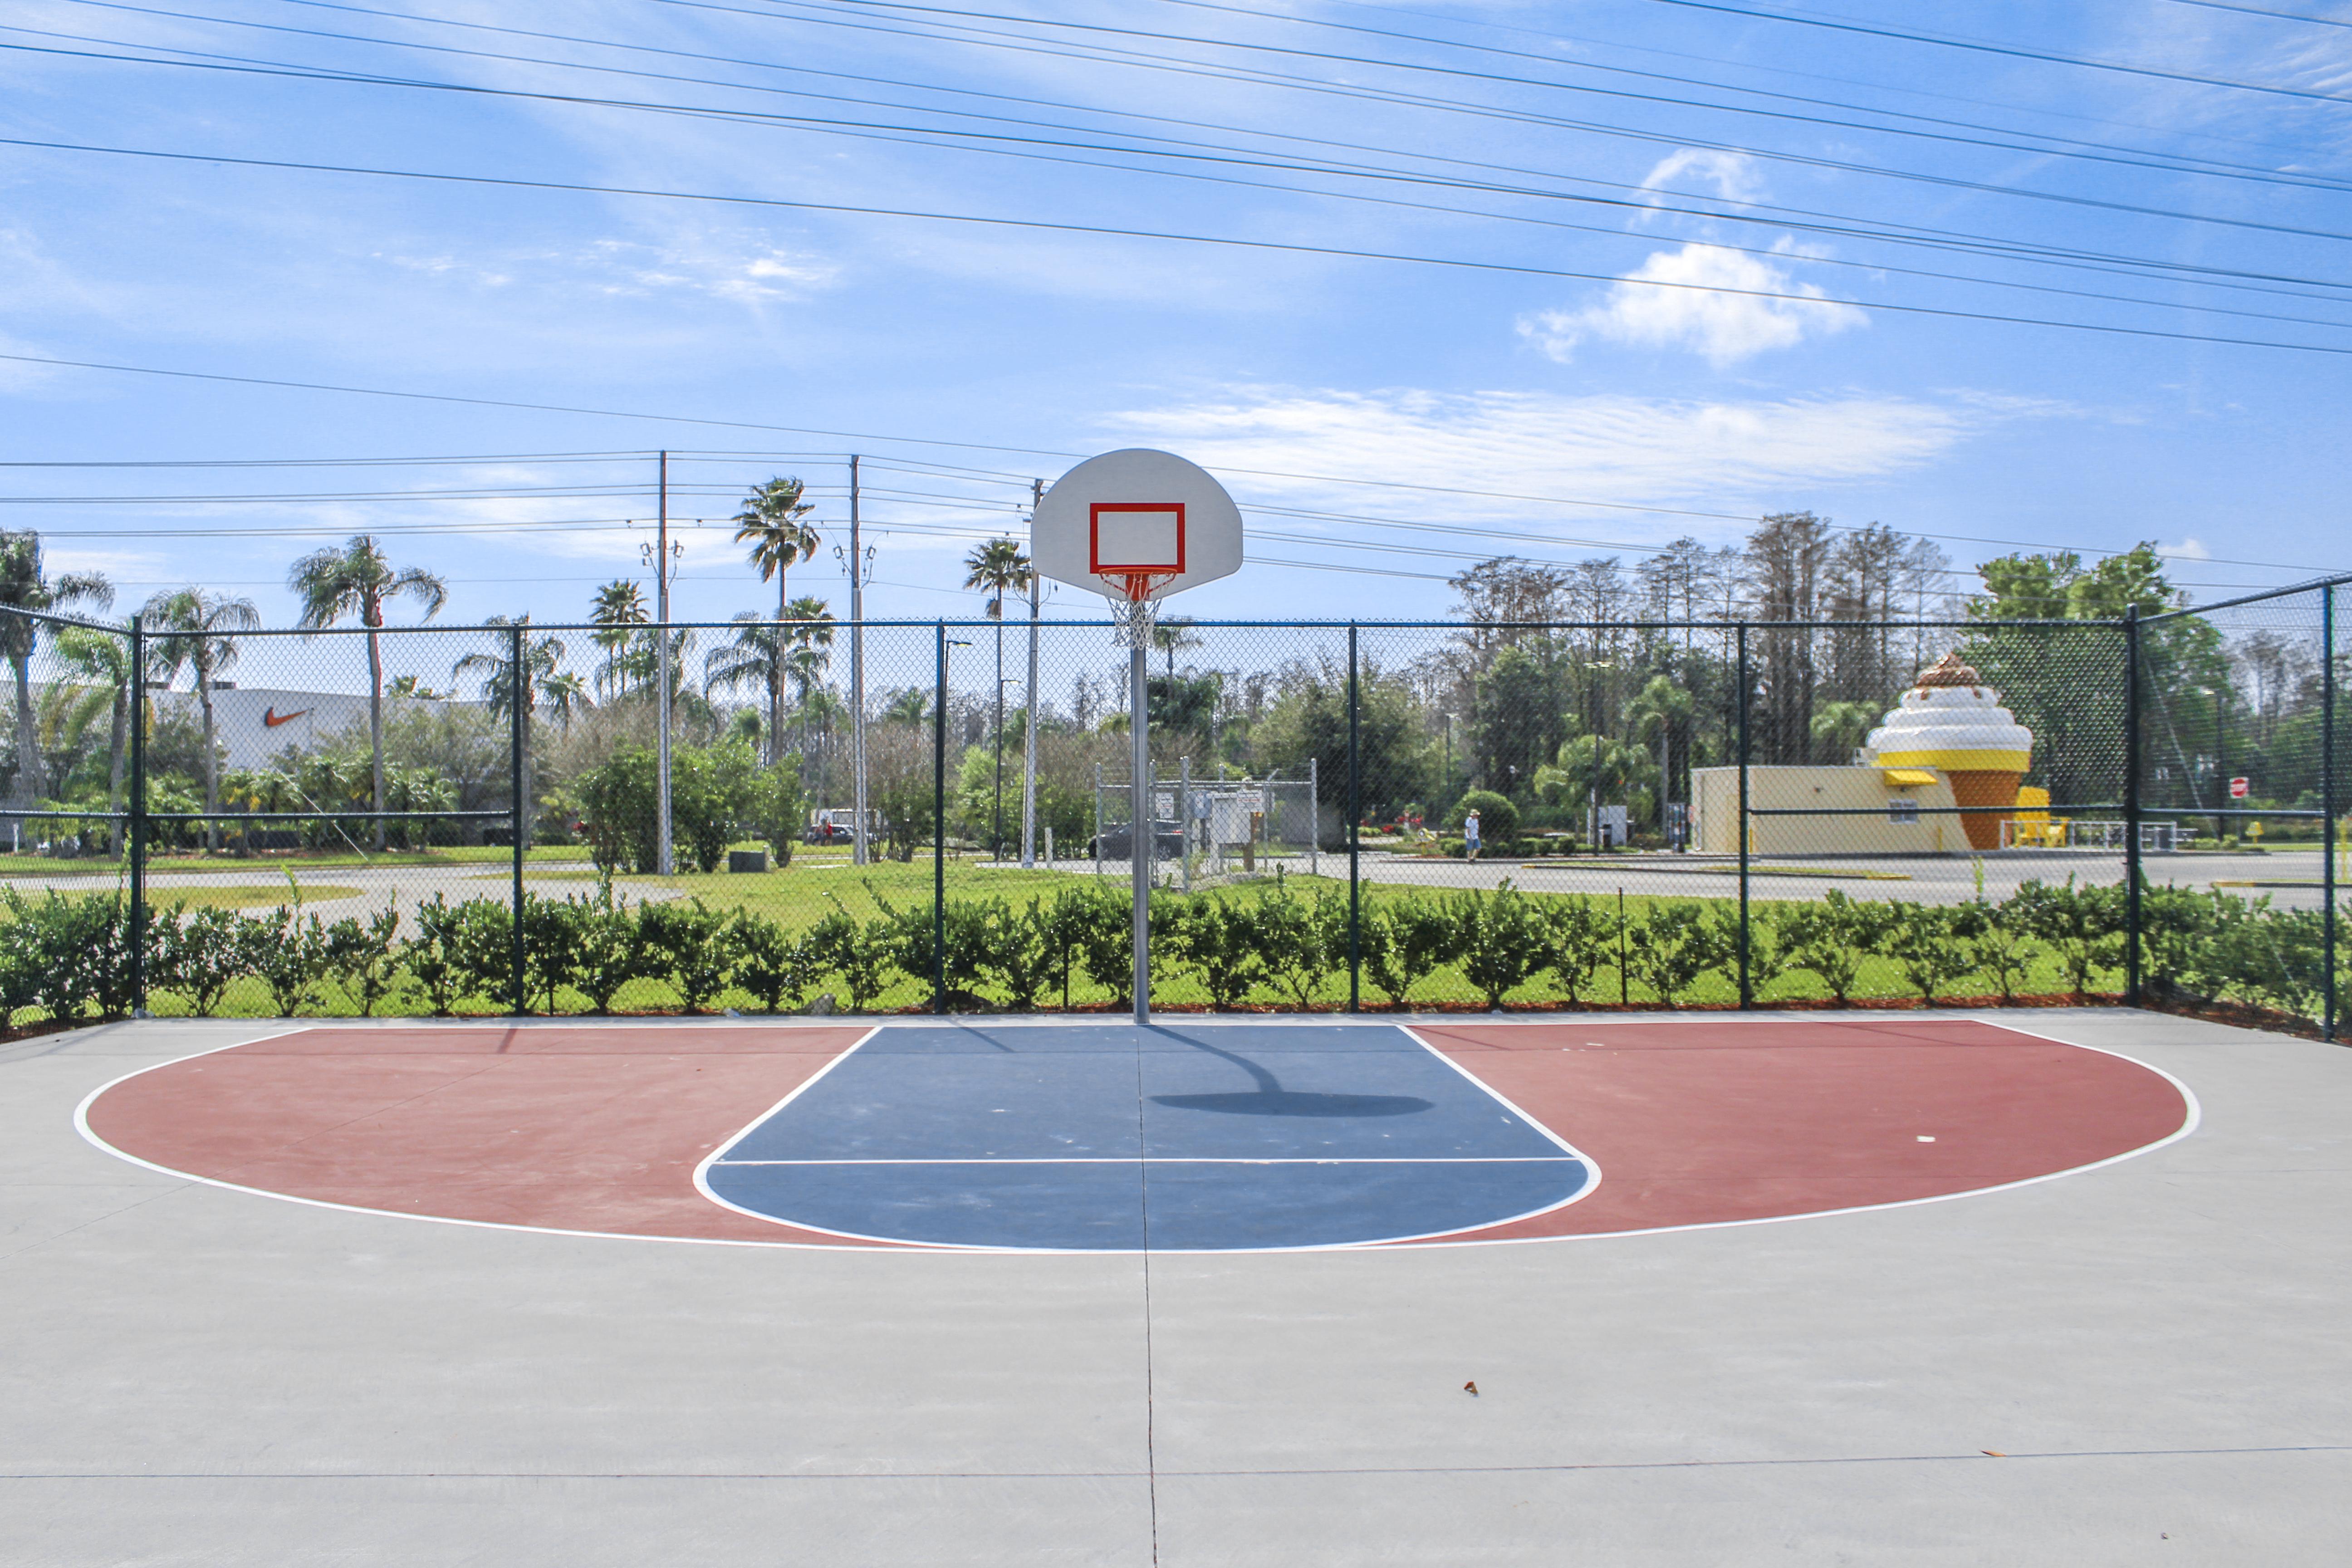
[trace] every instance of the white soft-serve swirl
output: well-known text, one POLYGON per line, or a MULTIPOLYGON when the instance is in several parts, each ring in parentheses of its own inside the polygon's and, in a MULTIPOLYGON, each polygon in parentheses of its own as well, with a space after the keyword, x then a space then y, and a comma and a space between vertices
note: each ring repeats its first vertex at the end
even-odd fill
POLYGON ((2015 722, 2011 711, 1999 705, 1999 692, 1986 687, 1939 686, 1907 690, 1899 704, 1868 737, 1863 752, 1866 761, 1875 764, 2023 770, 2028 764, 2032 741, 2032 731, 2015 722))

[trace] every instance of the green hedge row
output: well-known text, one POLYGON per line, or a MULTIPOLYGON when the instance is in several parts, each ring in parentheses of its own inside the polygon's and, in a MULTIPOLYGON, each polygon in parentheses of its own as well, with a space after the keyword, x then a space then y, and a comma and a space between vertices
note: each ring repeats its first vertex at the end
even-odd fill
MULTIPOLYGON (((1125 894, 1087 880, 1044 898, 952 900, 938 923, 928 903, 859 919, 840 908, 799 930, 751 910, 713 911, 698 900, 629 904, 608 885, 561 900, 530 894, 522 908, 526 992, 534 1012, 797 1010, 827 993, 847 1009, 929 1005, 936 973, 953 1009, 1020 1011, 1131 999, 1130 910, 1125 894)), ((1368 899, 1357 936, 1366 1003, 1582 1005, 1624 999, 1670 1006, 1734 997, 1739 940, 1736 907, 1724 900, 1614 900, 1520 891, 1507 882, 1497 891, 1368 899)), ((504 900, 436 897, 402 921, 393 910, 327 921, 295 904, 255 915, 215 908, 151 913, 145 974, 156 1010, 268 1015, 503 1012, 512 1000, 513 911, 504 900)), ((2079 1001, 2118 984, 2124 954, 2126 903, 2120 888, 2077 886, 2028 882, 2009 900, 1939 906, 1854 900, 1836 890, 1814 901, 1754 905, 1748 967, 1759 1000, 1816 994, 1837 1004, 1891 990, 1923 1000, 2070 993, 2079 1001)), ((1154 996, 1213 1007, 1327 1005, 1345 996, 1350 949, 1345 890, 1276 881, 1199 895, 1153 895, 1154 996)), ((2143 972, 2153 994, 2231 1001, 2305 1016, 2317 1013, 2322 967, 2320 916, 2229 896, 2163 888, 2143 896, 2143 972)), ((0 1021, 121 1016, 131 1005, 127 902, 121 897, 27 896, 0 887, 0 1021)))

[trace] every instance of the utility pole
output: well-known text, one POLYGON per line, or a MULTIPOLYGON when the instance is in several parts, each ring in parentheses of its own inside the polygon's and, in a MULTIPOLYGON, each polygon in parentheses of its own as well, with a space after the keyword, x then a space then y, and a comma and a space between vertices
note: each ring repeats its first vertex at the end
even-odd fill
MULTIPOLYGON (((1024 730, 1024 752, 1022 868, 1034 868, 1035 862, 1036 817, 1036 768, 1040 646, 1040 575, 1033 559, 1031 568, 1026 716, 1024 730)), ((1043 479, 1033 479, 1032 519, 1042 498, 1043 479)))
POLYGON ((672 658, 669 596, 670 547, 667 533, 667 452, 659 452, 657 537, 654 563, 656 583, 657 775, 657 873, 666 877, 675 875, 671 795, 672 658))
POLYGON ((853 454, 849 458, 850 535, 851 680, 853 713, 853 752, 854 863, 862 866, 869 862, 865 687, 862 592, 865 566, 861 538, 860 456, 853 454))

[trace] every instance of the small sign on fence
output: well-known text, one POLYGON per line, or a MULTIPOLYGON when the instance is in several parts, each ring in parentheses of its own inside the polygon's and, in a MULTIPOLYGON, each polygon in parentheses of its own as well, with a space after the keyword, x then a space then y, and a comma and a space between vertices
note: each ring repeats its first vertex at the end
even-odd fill
POLYGON ((2228 782, 2230 798, 2242 800, 2250 797, 2250 779, 2244 776, 2233 776, 2228 782))

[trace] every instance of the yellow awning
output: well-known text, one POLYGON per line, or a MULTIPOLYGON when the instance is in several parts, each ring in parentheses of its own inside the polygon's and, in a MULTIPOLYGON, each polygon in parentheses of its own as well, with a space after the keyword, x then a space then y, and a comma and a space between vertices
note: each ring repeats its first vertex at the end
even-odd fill
POLYGON ((1883 770, 1885 781, 1890 786, 1928 785, 1937 783, 1937 774, 1930 770, 1913 768, 1890 768, 1883 770))

